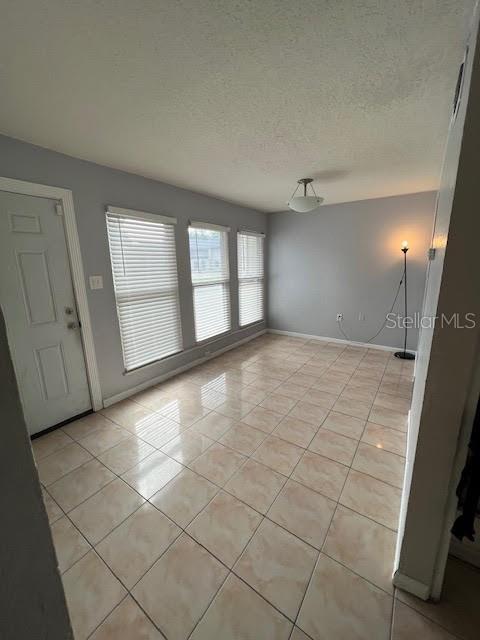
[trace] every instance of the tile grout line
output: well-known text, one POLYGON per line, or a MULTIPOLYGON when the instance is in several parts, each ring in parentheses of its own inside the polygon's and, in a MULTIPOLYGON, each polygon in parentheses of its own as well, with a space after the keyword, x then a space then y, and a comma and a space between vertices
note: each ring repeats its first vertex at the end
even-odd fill
MULTIPOLYGON (((393 636, 394 613, 395 599, 395 587, 393 587, 393 593, 390 612, 390 617, 389 632, 390 640, 392 640, 393 636)), ((386 368, 380 381, 379 390, 386 375, 386 368)), ((398 522, 399 514, 397 514, 397 530, 398 528, 398 522)), ((376 399, 378 395, 379 391, 378 390, 375 399, 376 399)), ((371 410, 369 414, 369 419, 371 414, 371 410)), ((393 566, 392 568, 392 574, 393 572, 393 566)), ((372 405, 372 409, 373 408, 374 405, 372 405)), ((404 471, 405 473, 405 466, 404 471)), ((402 483, 403 486, 403 480, 402 483)), ((393 579, 393 574, 392 577, 393 579)))
MULTIPOLYGON (((338 506, 338 500, 343 490, 348 474, 347 474, 337 500, 336 505, 334 510, 322 544, 317 554, 316 559, 313 565, 309 578, 306 583, 306 587, 304 591, 303 595, 300 601, 295 618, 293 622, 292 633, 294 629, 297 624, 298 618, 302 609, 304 602, 314 574, 327 537, 334 517, 338 506)), ((292 475, 295 471, 295 470, 303 456, 302 456, 295 466, 290 475, 290 479, 292 479, 292 475)), ((324 421, 320 424, 319 429, 320 429, 324 421)))
MULTIPOLYGON (((86 541, 89 546, 90 547, 86 553, 79 558, 67 569, 61 574, 62 580, 63 582, 63 575, 83 559, 89 553, 93 551, 94 553, 105 566, 107 570, 123 588, 126 592, 125 596, 117 604, 113 609, 109 611, 106 615, 86 638, 90 638, 103 623, 125 599, 132 595, 130 591, 104 559, 101 554, 97 551, 96 546, 91 544, 82 531, 78 529, 73 521, 72 522, 66 513, 65 516, 79 533, 86 541)), ((103 538, 96 544, 99 544, 114 530, 124 523, 126 519, 138 511, 145 504, 145 502, 133 512, 103 538)), ((167 548, 165 551, 168 549, 179 536, 177 536, 167 548)), ((144 612, 153 624, 154 624, 146 612, 144 612)), ((153 626, 157 629, 156 625, 153 626)))
MULTIPOLYGON (((273 431, 269 432, 264 432, 264 431, 250 426, 252 425, 247 425, 249 426, 265 434, 263 439, 262 440, 250 454, 246 454, 241 452, 238 452, 238 450, 232 448, 220 442, 221 446, 225 446, 229 449, 236 452, 241 453, 241 455, 245 456, 245 459, 239 468, 237 468, 234 472, 227 480, 225 484, 221 487, 215 483, 213 483, 218 489, 220 491, 226 491, 228 494, 228 489, 225 489, 226 484, 234 477, 235 477, 243 467, 248 461, 249 460, 253 460, 259 464, 266 467, 267 469, 271 468, 266 465, 262 465, 264 464, 260 463, 252 457, 255 452, 258 448, 262 446, 266 439, 271 436, 280 438, 281 439, 290 444, 294 444, 287 440, 285 440, 279 436, 273 433, 278 426, 289 414, 301 400, 302 399, 291 398, 288 396, 283 396, 285 397, 295 401, 295 404, 290 408, 289 413, 285 414, 278 414, 279 416, 281 415, 281 419, 279 423, 274 427, 273 431)), ((329 414, 332 409, 328 410, 327 408, 327 413, 324 419, 316 429, 315 433, 310 440, 307 446, 308 447, 299 447, 304 450, 303 451, 300 458, 294 466, 291 472, 288 476, 286 476, 282 474, 285 479, 285 480, 282 486, 278 492, 277 492, 275 497, 266 512, 266 513, 259 512, 254 508, 255 511, 260 514, 261 518, 261 519, 258 525, 247 542, 241 553, 238 557, 236 561, 237 562, 238 562, 238 558, 240 558, 243 554, 246 548, 255 534, 262 522, 266 519, 270 522, 272 522, 268 516, 267 514, 270 509, 272 505, 276 500, 282 491, 288 481, 293 481, 298 482, 295 480, 293 480, 292 475, 294 472, 296 468, 302 459, 304 455, 307 450, 310 451, 308 448, 311 444, 316 435, 319 431, 324 421, 329 414)), ((301 608, 301 604, 303 603, 303 600, 307 591, 314 571, 316 566, 318 563, 318 558, 322 552, 329 531, 339 503, 337 499, 336 503, 335 510, 332 515, 332 517, 330 520, 329 526, 320 550, 313 547, 311 547, 311 545, 301 538, 297 536, 283 527, 277 523, 273 523, 277 526, 278 526, 292 535, 297 539, 306 544, 317 552, 317 559, 312 570, 312 573, 308 582, 307 585, 302 601, 299 607, 299 611, 297 613, 295 620, 298 618, 298 614, 301 608)), ((311 356, 308 360, 305 361, 294 369, 294 372, 289 375, 276 386, 275 388, 268 391, 265 398, 259 402, 255 403, 255 407, 261 407, 263 402, 270 396, 279 393, 277 388, 283 384, 288 383, 289 379, 299 372, 299 370, 308 365, 308 364, 314 357, 315 356, 311 356)), ((183 468, 179 473, 180 473, 186 468, 190 468, 186 465, 190 464, 203 455, 214 443, 218 443, 220 438, 224 437, 224 435, 233 427, 231 427, 225 431, 218 439, 211 438, 212 440, 212 444, 204 450, 197 456, 193 458, 189 462, 185 464, 181 463, 179 463, 183 468)), ((339 358, 341 354, 345 349, 341 350, 343 351, 340 351, 336 358, 330 362, 330 363, 325 369, 321 375, 317 377, 317 381, 322 376, 326 374, 328 374, 330 368, 339 358)), ((135 437, 135 436, 141 440, 143 439, 135 433, 130 431, 131 430, 127 429, 118 423, 111 419, 106 416, 103 417, 105 417, 111 422, 116 425, 120 426, 124 430, 129 432, 129 436, 127 437, 135 437)), ((120 526, 127 519, 142 507, 145 503, 144 501, 139 507, 130 514, 120 523, 109 532, 102 540, 109 535, 113 531, 120 526)), ((204 415, 194 421, 192 424, 185 428, 184 432, 185 431, 190 430, 193 425, 194 424, 203 418, 212 413, 216 409, 209 409, 204 415)), ((147 499, 144 498, 144 496, 140 496, 150 504, 155 507, 150 501, 153 496, 163 489, 171 482, 175 479, 175 475, 174 478, 173 478, 157 491, 153 492, 155 493, 147 499)), ((218 496, 218 490, 216 493, 211 499, 194 518, 188 523, 187 524, 187 528, 203 511, 203 510, 207 508, 210 503, 215 497, 217 494, 218 496)), ((175 460, 176 459, 169 455, 160 449, 162 448, 154 445, 151 445, 148 441, 144 441, 146 442, 156 450, 159 451, 171 459, 175 460)), ((177 540, 179 536, 177 536, 170 544, 155 561, 152 565, 155 564, 170 547, 177 540)), ((356 447, 354 456, 355 457, 357 451, 362 438, 365 431, 367 421, 365 421, 365 424, 362 433, 362 435, 359 440, 357 440, 357 445, 356 447)), ((115 478, 113 479, 108 483, 99 489, 99 491, 106 486, 116 478, 118 478, 125 482, 121 477, 110 469, 109 469, 115 476, 115 478)), ((123 441, 119 441, 121 442, 116 443, 110 447, 96 455, 101 455, 103 454, 110 449, 113 448, 118 445, 123 441)), ((58 505, 62 513, 65 515, 75 528, 77 530, 76 526, 74 524, 70 519, 68 515, 68 513, 64 512, 62 508, 58 505)), ((181 435, 181 433, 176 436, 174 436, 169 440, 163 444, 162 443, 162 447, 166 446, 172 440, 181 435)), ((352 377, 357 370, 357 369, 359 365, 358 363, 355 368, 349 376, 348 380, 350 381, 352 377)), ((311 390, 314 389, 311 384, 310 387, 306 388, 306 390, 302 398, 311 390)), ((57 504, 55 500, 50 494, 48 490, 48 487, 44 487, 48 495, 54 500, 55 504, 57 504)), ((161 510, 156 507, 170 522, 174 522, 167 516, 161 510)), ((151 568, 150 566, 142 577, 135 583, 134 587, 138 583, 151 568)), ((98 460, 98 456, 93 456, 94 455, 89 452, 89 453, 94 458, 92 459, 97 459, 101 464, 105 464, 100 460, 98 460)), ((235 575, 236 575, 233 570, 227 567, 229 571, 226 578, 227 579, 231 572, 235 575)), ((343 487, 340 493, 340 496, 342 492, 348 477, 348 473, 343 483, 343 487)), ((72 472, 84 465, 82 464, 80 467, 77 467, 60 478, 58 480, 72 472)), ((353 463, 354 457, 350 465, 343 465, 351 469, 353 463)), ((95 546, 99 544, 100 544, 101 541, 94 546, 92 547, 95 551, 96 554, 100 557, 98 553, 95 548, 95 546)), ((367 351, 365 351, 362 356, 362 357, 359 362, 360 363, 366 355, 367 351)), ((245 504, 250 508, 252 508, 252 506, 240 499, 241 503, 242 502, 245 504)), ((377 395, 379 392, 378 388, 379 388, 383 379, 383 376, 379 384, 378 382, 377 395)), ((191 537, 186 531, 186 530, 181 527, 179 527, 181 531, 185 532, 185 533, 191 537)), ((111 573, 111 570, 102 558, 102 560, 109 570, 111 573)), ((211 602, 213 602, 213 599, 215 599, 217 593, 220 591, 221 587, 220 587, 211 602)), ((258 594, 267 602, 269 602, 267 599, 262 596, 262 594, 258 594)), ((246 581, 242 580, 245 584, 247 584, 249 588, 252 588, 246 581)), ((146 408, 150 411, 154 411, 152 412, 155 413, 157 412, 153 410, 148 407, 146 408)), ((72 442, 76 442, 82 446, 79 442, 72 438, 72 442)), ((336 395, 338 399, 343 391, 339 393, 341 394, 333 394, 336 395)), ((241 422, 242 418, 239 419, 241 420, 235 420, 235 423, 241 422)), ((384 373, 383 375, 385 375, 386 367, 389 365, 385 365, 384 369, 384 373)), ((249 385, 242 385, 240 386, 246 387, 254 383, 249 383, 249 385)), ((352 401, 361 401, 354 398, 353 397, 352 401)), ((256 360, 257 360, 261 359, 261 355, 256 358, 256 360)), ((206 612, 210 606, 211 603, 210 603, 205 611, 206 614, 206 612)), ((160 414, 164 417, 169 417, 167 418, 171 419, 170 416, 163 416, 163 414, 160 414)), ((323 495, 317 491, 313 490, 316 492, 314 493, 319 493, 319 495, 323 495)), ((373 446, 368 443, 364 443, 370 446, 373 446)), ((138 465, 134 464, 132 468, 133 468, 138 465)), ((312 490, 311 487, 306 487, 310 490, 312 490)), ((122 473, 127 473, 128 469, 122 473)), ((239 499, 235 495, 234 497, 235 499, 239 499)), ((127 589, 128 593, 130 593, 130 589, 127 589)), ((144 459, 148 458, 150 456, 146 456, 144 459)), ((99 492, 95 492, 95 493, 91 495, 94 495, 99 492)), ((271 410, 264 408, 266 407, 262 407, 269 411, 271 410)), ((84 464, 89 464, 87 463, 91 461, 90 459, 88 462, 84 464)), ((257 593, 258 593, 254 588, 253 590, 257 593)), ((292 626, 292 634, 293 632, 294 626, 293 628, 292 626)), ((212 482, 209 478, 206 479, 212 482)), ((243 579, 239 576, 238 575, 239 579, 243 579)), ((281 612, 279 612, 283 615, 286 615, 281 612)), ((397 454, 393 454, 393 452, 391 453, 394 455, 399 455, 397 454)), ((208 549, 206 550, 210 553, 211 553, 208 549)), ((294 445, 298 447, 300 445, 294 445)), ((301 482, 302 486, 305 486, 301 482)), ((178 526, 175 522, 175 526, 178 526)), ((88 544, 90 545, 90 544, 87 539, 88 544)), ((359 576, 364 579, 363 576, 359 576)), ((353 439, 351 440, 356 440, 356 439, 351 438, 353 439)), ((327 498, 331 500, 332 499, 327 497, 327 498)), ((178 464, 178 459, 176 461, 178 464)), ((135 490, 132 486, 131 488, 135 490)), ((276 608, 273 604, 272 607, 273 605, 275 609, 276 608)), ((342 388, 345 389, 345 386, 342 388)), ((391 428, 389 427, 384 427, 387 428, 391 428)), ((337 462, 338 465, 338 461, 333 461, 337 462)), ((274 470, 275 471, 278 473, 278 471, 274 470)), ((197 544, 199 543, 196 540, 197 544)), ((307 374, 305 375, 309 375, 311 374, 307 374)), ((348 385, 348 381, 346 384, 348 385)), ((373 404, 372 402, 372 406, 373 408, 373 404)), ((140 406, 144 406, 146 405, 142 405, 140 406)), ((320 405, 316 405, 314 406, 318 406, 320 405)), ((153 455, 153 453, 149 455, 153 455)), ((323 456, 321 457, 325 457, 327 456, 323 456)), ((193 473, 197 473, 199 472, 195 472, 193 473)), ((128 483, 126 483, 129 487, 128 483)), ((373 522, 377 522, 375 521, 373 520, 373 522)), ((182 535, 181 533, 178 535, 182 535)), ((82 533, 81 535, 84 537, 82 533)), ((83 504, 83 501, 82 503, 79 504, 83 504)), ((282 395, 281 392, 280 395, 282 395)), ((368 579, 367 582, 369 582, 368 579)), ((311 376, 314 377, 316 376, 311 376)), ((326 392, 329 393, 331 392, 326 392)), ((350 414, 345 414, 348 415, 350 414)), ((235 426, 237 425, 232 425, 235 426)), ((204 435, 206 434, 201 434, 204 435)), ((209 437, 211 436, 206 436, 209 437)), ((320 454, 315 454, 318 455, 320 454)), ((328 460, 328 455, 327 458, 328 460)), ((55 483, 50 483, 53 484, 55 483)), ((88 496, 91 497, 93 496, 88 496)), ((359 514, 362 515, 364 514, 359 514)), ((363 516, 366 517, 368 516, 363 516)), ((380 525, 383 526, 385 525, 380 525)), ((288 615, 287 618, 288 620, 288 615)))
MULTIPOLYGON (((145 442, 151 446, 165 455, 170 458, 173 459, 180 464, 189 469, 188 464, 190 464, 200 457, 204 453, 212 446, 214 442, 219 442, 219 440, 212 439, 213 441, 212 445, 211 445, 195 458, 191 460, 187 463, 185 464, 181 463, 177 460, 171 456, 161 450, 161 448, 156 447, 153 445, 152 445, 146 441, 145 442)), ((121 444, 122 440, 121 442, 117 443, 111 447, 101 452, 95 456, 89 452, 88 453, 101 464, 103 465, 109 467, 106 465, 104 465, 104 463, 96 456, 101 455, 102 455, 119 444, 121 444)), ((70 513, 70 511, 71 511, 81 504, 82 504, 91 497, 100 491, 106 486, 112 482, 115 478, 108 483, 95 492, 90 496, 80 503, 73 508, 68 512, 64 512, 65 514, 70 513)), ((262 445, 266 438, 267 438, 272 435, 273 432, 271 432, 266 434, 264 439, 256 448, 249 456, 240 452, 242 454, 240 455, 244 455, 248 458, 252 458, 253 453, 262 445)), ((114 472, 113 470, 109 469, 115 476, 125 482, 121 476, 122 475, 123 475, 132 469, 140 463, 137 463, 130 468, 125 471, 120 475, 114 472)), ((50 484, 53 484, 59 480, 60 480, 68 475, 70 474, 68 473, 72 473, 83 466, 84 466, 90 462, 92 461, 90 460, 89 460, 78 467, 77 467, 60 478, 53 483, 50 484)), ((194 422, 191 426, 202 419, 204 417, 205 417, 211 413, 212 412, 210 412, 206 414, 194 422)), ((166 446, 166 445, 178 436, 173 436, 171 440, 167 441, 166 443, 162 445, 162 447, 166 446)), ((220 442, 220 444, 233 451, 237 451, 228 446, 226 445, 222 445, 224 444, 220 442)), ((227 481, 228 484, 228 482, 238 471, 237 469, 227 481)), ((141 460, 143 460, 147 459, 151 454, 152 456, 154 452, 151 452, 153 453, 146 456, 141 460)), ((221 436, 222 438, 230 429, 230 428, 221 436)), ((317 434, 319 429, 323 423, 321 423, 316 432, 317 434)), ((189 427, 184 430, 186 431, 192 427, 189 427)), ((119 424, 117 423, 116 423, 112 420, 109 421, 114 422, 114 424, 119 424)), ((74 441, 78 444, 80 444, 78 441, 74 441)), ((305 450, 309 450, 303 447, 301 447, 305 450)), ((267 466, 267 468, 271 468, 266 465, 262 465, 265 466, 267 466)), ((244 464, 248 461, 246 460, 245 460, 244 464)), ((135 490, 134 487, 131 487, 131 488, 135 490)), ((141 497, 145 499, 144 496, 141 496, 141 497)), ((206 478, 206 479, 212 481, 208 478, 206 478)), ((259 431, 261 431, 262 430, 256 429, 259 431)), ((256 428, 254 427, 253 427, 251 428, 256 428)), ((280 437, 278 436, 277 436, 275 437, 280 437)), ((194 473, 199 473, 197 472, 196 472, 194 473)), ((207 477, 205 476, 204 476, 202 477, 207 477)), ((132 486, 130 485, 129 485, 127 486, 132 486)), ((217 485, 215 486, 220 486, 218 485, 217 485)), ((222 487, 221 487, 219 488, 224 488, 222 487)), ((290 477, 289 475, 288 478, 290 477)), ((161 490, 160 488, 159 491, 161 490)), ((214 411, 213 409, 212 411, 214 411)), ((121 426, 120 424, 119 426, 121 426)), ((265 433, 264 431, 263 433, 265 433)), ((180 433, 179 435, 181 435, 180 433)), ((203 435, 205 435, 204 433, 203 435)), ((208 435, 207 437, 209 437, 208 435)), ((314 435, 313 437, 315 437, 314 435)), ((140 437, 139 439, 141 439, 140 437)), ((81 446, 83 445, 79 445, 81 446)), ((297 444, 296 446, 298 446, 297 444)), ((82 448, 84 448, 83 446, 82 448)), ((318 453, 317 455, 319 455, 318 453)), ((258 462, 257 460, 256 462, 258 462)), ((261 462, 260 464, 262 464, 261 462)), ((297 466, 296 464, 295 466, 297 466)), ((199 475, 201 475, 200 473, 199 475)), ((216 484, 215 482, 214 484, 216 484)), ((301 482, 300 484, 302 484, 301 482)), ((49 484, 48 486, 50 486, 49 484)), ((305 486, 304 484, 303 486, 305 486)), ((139 495, 141 495, 140 493, 139 495)), ((153 497, 152 495, 151 497, 153 497)), ((149 500, 148 498, 147 500, 149 500)), ((133 437, 133 434, 132 435, 133 437)), ((312 439, 313 441, 313 438, 312 439)), ((311 442, 310 443, 311 445, 311 442)), ((302 455, 303 457, 303 454, 302 455)), ((293 471, 292 472, 293 474, 293 471)), ((173 478, 172 479, 173 481, 173 478)))
MULTIPOLYGON (((203 451, 195 458, 194 458, 185 464, 180 462, 168 454, 163 451, 161 447, 156 447, 153 445, 152 445, 146 441, 144 441, 158 451, 160 451, 172 459, 176 460, 179 464, 184 464, 188 469, 188 464, 190 464, 204 453, 212 446, 214 442, 217 442, 221 444, 227 448, 234 451, 238 451, 234 449, 233 449, 227 445, 225 445, 218 439, 210 438, 213 440, 212 444, 203 451)), ((116 446, 117 446, 123 442, 121 440, 120 442, 113 445, 107 449, 98 453, 100 454, 94 455, 90 452, 88 452, 94 459, 98 460, 99 463, 105 466, 113 473, 118 477, 123 480, 123 478, 118 474, 111 469, 101 461, 98 457, 98 455, 102 455, 108 451, 116 446)), ((262 431, 262 433, 266 433, 265 437, 263 441, 258 445, 252 454, 248 455, 241 452, 238 453, 240 453, 248 458, 248 457, 252 457, 253 453, 258 449, 265 440, 267 438, 272 435, 273 432, 269 432, 269 433, 264 432, 261 430, 257 429, 258 431, 262 431)), ((75 471, 81 467, 84 466, 90 462, 92 461, 90 460, 77 467, 60 478, 52 483, 50 484, 53 484, 59 480, 60 480, 68 475, 74 471, 75 471)), ((185 431, 185 432, 189 430, 195 423, 200 421, 203 417, 205 417, 210 414, 213 410, 212 411, 206 414, 194 422, 191 426, 186 428, 185 431)), ((164 444, 161 446, 163 447, 170 443, 171 441, 177 437, 179 437, 183 432, 182 433, 177 435, 178 436, 173 436, 171 440, 169 440, 164 444)), ((131 467, 122 473, 121 475, 123 475, 132 469, 140 463, 136 463, 138 464, 135 464, 131 467)), ((232 428, 229 428, 223 433, 221 437, 222 437, 232 428)), ((150 454, 146 456, 141 460, 143 460, 147 459, 150 455, 153 455, 153 451, 152 454, 150 454)), ((319 428, 320 428, 323 423, 323 421, 320 425, 320 427, 318 427, 316 433, 318 433, 319 428)), ((308 448, 302 447, 304 450, 308 450, 308 448)), ((109 421, 114 422, 114 424, 119 424, 117 423, 116 423, 112 420, 109 421)), ((140 439, 142 438, 140 436, 136 436, 140 439)), ((132 437, 135 437, 134 433, 133 435, 132 433, 132 437)), ((77 444, 81 444, 77 441, 76 440, 77 444)), ((313 436, 312 441, 313 439, 316 436, 313 436)), ((81 504, 85 501, 81 501, 83 502, 78 504, 81 504)), ((98 490, 100 491, 103 487, 98 490)), ((311 442, 311 440, 309 444, 310 446, 311 442)), ((95 493, 91 495, 95 495, 96 491, 95 493)), ((277 437, 281 437, 279 436, 274 436, 277 437)), ((119 425, 120 427, 123 425, 119 425)), ((252 427, 250 428, 254 428, 256 427, 252 427)), ((288 416, 283 416, 286 417, 288 416)), ((290 441, 285 441, 288 442, 290 441)), ((295 445, 298 446, 300 445, 295 445)), ((47 485, 50 486, 52 485, 47 485)))
MULTIPOLYGON (((323 552, 328 535, 333 521, 338 508, 339 502, 349 474, 349 471, 345 477, 342 487, 341 491, 339 493, 338 498, 335 502, 335 508, 333 512, 324 538, 321 547, 319 551, 313 568, 308 581, 295 619, 294 624, 296 626, 299 617, 307 594, 309 589, 316 569, 318 565, 319 560, 323 552)), ((356 449, 358 449, 358 443, 356 449)), ((356 454, 356 450, 354 456, 354 458, 356 454)))
MULTIPOLYGON (((205 610, 195 624, 187 639, 188 640, 213 603, 229 576, 232 574, 238 578, 238 576, 233 573, 233 568, 244 552, 262 523, 264 518, 264 516, 255 528, 251 535, 231 567, 227 565, 211 551, 185 530, 186 535, 187 535, 198 544, 225 566, 228 570, 225 579, 213 596, 205 610)), ((196 518, 200 516, 203 510, 192 519, 188 526, 193 523, 196 518)), ((253 588, 246 583, 249 588, 253 588)), ((214 496, 210 502, 214 500, 214 496)))
MULTIPOLYGON (((230 568, 230 572, 227 576, 225 580, 226 582, 226 580, 230 574, 231 573, 244 582, 247 586, 249 588, 253 589, 255 593, 256 593, 266 601, 269 605, 274 607, 281 615, 286 617, 287 620, 289 619, 288 616, 285 616, 285 614, 279 610, 271 603, 261 594, 257 591, 250 585, 233 571, 233 566, 231 570, 230 568)), ((234 565, 236 564, 243 554, 248 545, 258 529, 264 520, 267 519, 271 522, 271 520, 267 518, 266 514, 260 514, 262 516, 262 520, 259 523, 257 527, 251 537, 238 557, 234 565)), ((216 593, 214 597, 208 606, 205 610, 202 616, 200 617, 191 633, 193 633, 193 632, 200 622, 201 620, 206 614, 211 605, 216 597, 220 591, 221 587, 220 587, 218 591, 216 593)), ((282 487, 278 493, 277 492, 277 497, 282 490, 286 483, 291 479, 291 475, 296 467, 298 465, 295 465, 295 466, 290 475, 290 476, 286 477, 286 479, 282 487)), ((291 633, 293 633, 294 628, 295 626, 295 622, 293 622, 291 633)), ((201 512, 195 516, 197 517, 203 512, 201 512)), ((261 442, 263 443, 268 436, 268 434, 265 439, 261 442)), ((230 479, 236 475, 236 473, 230 478, 230 479)), ((247 504, 251 509, 251 506, 246 503, 243 504, 247 504)), ((296 538, 301 540, 301 539, 296 536, 295 536, 296 538)), ((256 448, 258 449, 261 445, 261 444, 256 448)), ((253 459, 250 455, 249 459, 253 459)), ((318 552, 316 553, 319 553, 317 549, 314 550, 318 552)), ((195 518, 191 521, 194 522, 195 518)), ((301 460, 301 457, 297 463, 301 460)), ((287 532, 293 535, 291 532, 287 532)), ((302 539, 302 542, 306 542, 304 541, 302 539)), ((188 637, 192 636, 190 634, 188 637)), ((246 463, 247 462, 243 463, 246 464, 246 463)), ((209 551, 208 548, 207 551, 209 551)), ((303 458, 303 453, 302 456, 303 458)))

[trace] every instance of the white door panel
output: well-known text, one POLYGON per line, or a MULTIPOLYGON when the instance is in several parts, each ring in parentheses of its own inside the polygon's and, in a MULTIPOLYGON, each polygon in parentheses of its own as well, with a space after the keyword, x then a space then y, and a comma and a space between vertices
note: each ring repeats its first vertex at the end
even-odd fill
POLYGON ((43 198, 9 193, 0 191, 0 301, 6 320, 8 337, 28 429, 32 434, 90 409, 91 402, 65 238, 62 216, 57 214, 55 201, 43 198))
POLYGON ((17 270, 22 291, 29 326, 48 323, 57 321, 49 270, 47 263, 47 257, 46 252, 18 251, 16 253, 17 270))

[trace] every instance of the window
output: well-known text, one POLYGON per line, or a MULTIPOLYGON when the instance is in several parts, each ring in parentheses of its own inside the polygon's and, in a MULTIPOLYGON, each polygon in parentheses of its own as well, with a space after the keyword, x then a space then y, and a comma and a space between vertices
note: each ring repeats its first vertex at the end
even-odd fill
POLYGON ((124 362, 127 371, 134 369, 176 353, 182 350, 182 340, 178 288, 175 237, 175 219, 111 207, 107 208, 107 228, 117 310, 120 328, 124 362))
POLYGON ((241 327, 264 319, 264 236, 251 232, 243 231, 238 233, 237 240, 238 262, 239 300, 239 323, 241 327))
POLYGON ((191 223, 189 230, 190 257, 193 291, 195 330, 196 340, 199 342, 228 331, 231 327, 228 254, 228 228, 198 223, 191 223))

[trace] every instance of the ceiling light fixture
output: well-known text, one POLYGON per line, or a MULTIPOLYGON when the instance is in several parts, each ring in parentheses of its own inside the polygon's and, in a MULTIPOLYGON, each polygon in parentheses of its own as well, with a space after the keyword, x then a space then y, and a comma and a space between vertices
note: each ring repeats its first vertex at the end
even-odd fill
POLYGON ((313 187, 313 178, 303 178, 298 180, 298 184, 295 190, 287 204, 291 210, 297 213, 308 213, 317 209, 322 203, 324 199, 317 196, 313 187), (295 196, 301 184, 303 187, 303 196, 295 196), (313 195, 307 195, 307 187, 309 184, 313 195))

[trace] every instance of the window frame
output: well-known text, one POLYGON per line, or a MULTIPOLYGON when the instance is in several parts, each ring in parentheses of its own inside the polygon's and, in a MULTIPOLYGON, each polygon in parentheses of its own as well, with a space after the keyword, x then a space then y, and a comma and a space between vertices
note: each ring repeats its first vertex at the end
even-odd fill
POLYGON ((194 333, 195 345, 203 345, 217 340, 227 335, 232 333, 233 328, 232 307, 231 282, 230 255, 230 227, 196 220, 189 220, 187 228, 188 254, 189 255, 190 275, 191 291, 193 311, 194 333), (223 280, 219 279, 206 282, 202 282, 194 283, 190 246, 190 228, 197 229, 208 229, 225 233, 224 241, 225 255, 225 263, 227 271, 227 279, 223 280), (223 284, 226 289, 228 297, 228 328, 224 331, 202 339, 197 339, 195 304, 195 289, 202 287, 215 285, 216 284, 223 284))
POLYGON ((105 217, 109 256, 112 279, 116 313, 117 317, 122 353, 122 357, 124 368, 123 375, 128 375, 176 356, 185 351, 183 332, 182 314, 180 300, 180 283, 179 264, 177 252, 177 234, 176 230, 177 218, 141 211, 112 206, 108 205, 105 210, 105 217), (109 214, 112 218, 126 218, 130 220, 139 220, 173 226, 173 244, 175 257, 176 293, 176 305, 178 317, 179 343, 180 347, 178 350, 140 365, 128 368, 126 362, 124 338, 122 330, 122 322, 119 310, 118 297, 115 281, 115 275, 112 254, 111 240, 108 228, 109 214))
POLYGON ((265 322, 266 318, 266 306, 265 283, 265 243, 266 233, 254 231, 247 229, 238 229, 236 238, 237 244, 237 272, 238 294, 238 318, 239 328, 243 330, 244 329, 265 322), (251 236, 259 238, 262 240, 262 277, 240 277, 240 264, 239 255, 240 247, 239 236, 251 236), (240 286, 242 282, 260 282, 262 289, 262 316, 261 318, 242 325, 240 318, 241 314, 240 307, 240 286))

